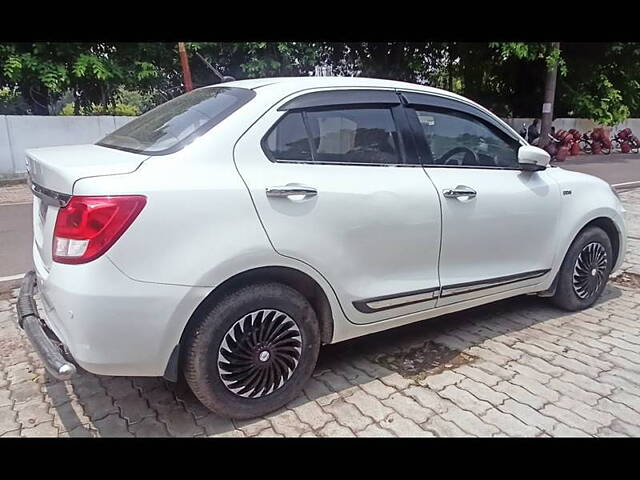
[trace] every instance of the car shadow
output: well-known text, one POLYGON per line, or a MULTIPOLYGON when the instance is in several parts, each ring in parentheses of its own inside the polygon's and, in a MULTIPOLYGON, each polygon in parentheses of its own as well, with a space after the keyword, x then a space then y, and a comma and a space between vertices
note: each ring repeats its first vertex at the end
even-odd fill
MULTIPOLYGON (((83 371, 65 383, 47 376, 44 383, 44 390, 53 408, 59 429, 70 437, 89 436, 120 437, 129 436, 203 436, 239 434, 238 429, 245 432, 271 418, 333 392, 339 395, 342 391, 371 382, 389 373, 396 373, 414 382, 461 363, 473 363, 474 357, 463 351, 498 336, 511 334, 541 323, 573 314, 554 307, 548 300, 532 296, 520 296, 489 304, 323 347, 312 379, 327 388, 305 388, 299 397, 285 407, 265 417, 247 421, 233 421, 220 417, 206 409, 197 399, 182 379, 176 384, 158 378, 138 377, 101 377, 83 371), (375 367, 380 374, 359 367, 364 360, 375 367), (448 336, 455 341, 449 345, 441 339, 448 336)), ((604 305, 622 295, 622 290, 610 282, 593 308, 604 305)))

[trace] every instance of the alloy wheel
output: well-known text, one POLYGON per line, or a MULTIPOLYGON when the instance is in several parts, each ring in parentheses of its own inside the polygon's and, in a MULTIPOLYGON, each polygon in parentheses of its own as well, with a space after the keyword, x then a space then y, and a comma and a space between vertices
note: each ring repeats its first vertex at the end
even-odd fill
POLYGON ((229 391, 239 396, 247 398, 260 398, 270 394, 282 387, 293 374, 300 360, 302 343, 301 333, 295 321, 288 314, 272 309, 261 309, 245 315, 231 326, 225 335, 218 352, 218 368, 221 380, 229 391))
POLYGON ((573 272, 573 285, 574 291, 579 298, 584 299, 590 298, 597 293, 606 281, 607 260, 607 252, 603 245, 598 242, 591 242, 582 249, 576 261, 573 272))

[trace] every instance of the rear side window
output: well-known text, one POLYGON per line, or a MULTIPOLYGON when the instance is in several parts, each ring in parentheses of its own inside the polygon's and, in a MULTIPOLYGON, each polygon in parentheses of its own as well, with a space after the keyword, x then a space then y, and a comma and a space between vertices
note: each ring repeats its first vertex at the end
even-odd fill
POLYGON ((306 130, 301 112, 293 112, 286 115, 268 135, 266 141, 266 146, 274 158, 280 160, 305 161, 312 161, 311 146, 310 140, 306 130))
POLYGON ((369 164, 398 164, 402 162, 400 154, 399 139, 392 113, 389 108, 341 108, 288 112, 266 136, 263 146, 272 160, 314 161, 320 163, 369 164))
POLYGON ((400 163, 397 133, 390 109, 379 109, 364 108, 356 109, 310 111, 306 113, 312 137, 312 142, 315 152, 315 160, 321 162, 355 163, 392 164, 400 163))
POLYGON ((194 139, 210 129, 255 97, 255 92, 244 88, 226 87, 205 87, 180 96, 163 104, 133 120, 105 137, 96 144, 147 155, 161 155, 175 152, 194 139))

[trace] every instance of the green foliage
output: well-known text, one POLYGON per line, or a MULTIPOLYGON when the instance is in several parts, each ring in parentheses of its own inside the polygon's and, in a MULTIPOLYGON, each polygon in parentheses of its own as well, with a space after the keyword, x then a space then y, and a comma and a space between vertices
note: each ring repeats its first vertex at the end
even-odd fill
MULTIPOLYGON (((335 74, 388 78, 432 85, 466 95, 502 115, 530 116, 539 114, 542 99, 545 71, 555 65, 559 72, 555 116, 578 115, 597 119, 603 122, 614 122, 628 115, 640 116, 640 43, 562 43, 559 49, 545 42, 426 42, 194 42, 186 44, 195 87, 220 82, 219 78, 194 53, 199 53, 222 74, 242 78, 310 75, 316 65, 331 65, 335 74)), ((27 102, 27 106, 11 107, 38 114, 53 114, 71 98, 73 103, 64 107, 64 113, 93 114, 143 112, 183 92, 181 68, 176 43, 36 43, 0 43, 0 88, 6 87, 15 94, 11 102, 27 102)))
POLYGON ((0 115, 24 115, 29 113, 28 105, 17 90, 18 89, 12 89, 8 87, 0 88, 0 115))
POLYGON ((128 105, 117 102, 115 106, 109 106, 105 107, 101 105, 93 105, 91 111, 91 115, 103 115, 126 116, 135 116, 140 115, 140 110, 136 106, 132 105, 128 105))
POLYGON ((118 90, 115 96, 117 103, 128 106, 142 113, 143 113, 155 107, 156 105, 151 94, 142 92, 135 90, 128 90, 121 86, 118 90))
POLYGON ((593 119, 596 123, 609 126, 613 126, 624 121, 629 117, 630 111, 623 101, 620 90, 616 89, 612 83, 604 73, 600 73, 594 80, 589 89, 574 92, 575 112, 576 116, 582 116, 593 119))
POLYGON ((24 53, 22 54, 13 54, 8 56, 4 63, 4 74, 10 80, 17 83, 23 78, 31 78, 39 80, 42 84, 51 91, 57 93, 62 92, 68 80, 68 75, 63 66, 55 64, 54 62, 42 60, 30 53, 24 53))
POLYGON ((73 103, 67 103, 62 109, 59 114, 59 115, 64 116, 73 116, 75 115, 73 103))
POLYGON ((159 73, 156 68, 151 62, 143 61, 136 61, 135 63, 136 69, 135 74, 135 78, 139 81, 156 78, 158 77, 159 73))
POLYGON ((117 91, 120 86, 146 93, 175 85, 179 75, 179 62, 174 44, 120 43, 17 43, 0 45, 0 85, 17 86, 38 114, 49 114, 52 106, 66 91, 76 91, 80 107, 90 110, 92 105, 101 105, 105 111, 110 103, 115 109, 117 91))
POLYGON ((72 69, 73 74, 77 79, 84 78, 88 78, 92 77, 98 80, 107 80, 113 78, 116 74, 120 73, 108 60, 91 54, 80 54, 76 61, 74 63, 72 69))
MULTIPOLYGON (((136 116, 147 111, 155 106, 150 95, 135 91, 127 90, 121 87, 114 96, 116 102, 106 106, 99 104, 92 104, 80 108, 79 115, 103 115, 126 116, 136 116)), ((72 102, 66 104, 59 113, 61 115, 70 116, 75 115, 75 104, 72 102)))
POLYGON ((530 43, 520 42, 491 42, 489 46, 499 51, 504 61, 512 57, 522 60, 529 61, 544 60, 548 68, 557 67, 560 74, 563 76, 567 75, 568 71, 567 65, 562 56, 560 49, 552 47, 551 43, 528 42, 530 43))
MULTIPOLYGON (((81 115, 95 116, 98 115, 121 116, 136 116, 141 114, 140 110, 134 105, 130 105, 119 103, 114 106, 106 106, 93 104, 88 107, 80 111, 81 115)), ((71 116, 75 115, 74 106, 72 102, 63 107, 59 115, 67 116, 71 116)))
MULTIPOLYGON (((233 43, 201 42, 186 43, 188 51, 201 53, 212 65, 224 74, 233 76, 237 78, 255 78, 262 77, 307 75, 321 59, 324 48, 322 44, 302 42, 255 42, 233 43)), ((203 68, 199 60, 192 63, 192 67, 203 68)), ((210 71, 208 76, 210 80, 219 81, 210 71)))
POLYGON ((566 76, 568 72, 568 68, 566 63, 561 54, 561 50, 558 48, 552 48, 549 52, 545 58, 546 63, 548 68, 556 67, 558 70, 561 76, 566 76))
POLYGON ((556 116, 578 116, 591 118, 600 123, 611 125, 620 122, 630 116, 636 117, 640 116, 640 53, 640 43, 610 43, 594 42, 592 43, 570 43, 562 44, 563 55, 569 68, 568 75, 559 80, 556 104, 556 116))

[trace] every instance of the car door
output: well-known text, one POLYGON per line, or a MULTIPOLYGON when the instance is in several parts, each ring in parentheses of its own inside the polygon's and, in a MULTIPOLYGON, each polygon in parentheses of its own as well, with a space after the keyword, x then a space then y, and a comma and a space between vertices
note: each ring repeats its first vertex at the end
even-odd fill
POLYGON ((524 171, 519 168, 516 154, 522 142, 487 113, 471 105, 452 99, 417 93, 405 93, 411 124, 417 134, 416 140, 425 170, 436 188, 442 203, 442 242, 439 269, 442 291, 437 307, 536 284, 544 280, 552 266, 555 252, 554 237, 559 216, 560 188, 547 171, 524 171))
POLYGON ((281 255, 294 258, 311 266, 331 284, 348 319, 355 323, 365 324, 434 307, 439 287, 437 267, 440 242, 440 209, 438 195, 415 156, 405 112, 395 91, 390 90, 354 90, 309 92, 274 108, 258 120, 238 141, 234 153, 236 165, 248 188, 260 218, 273 247, 281 255))

